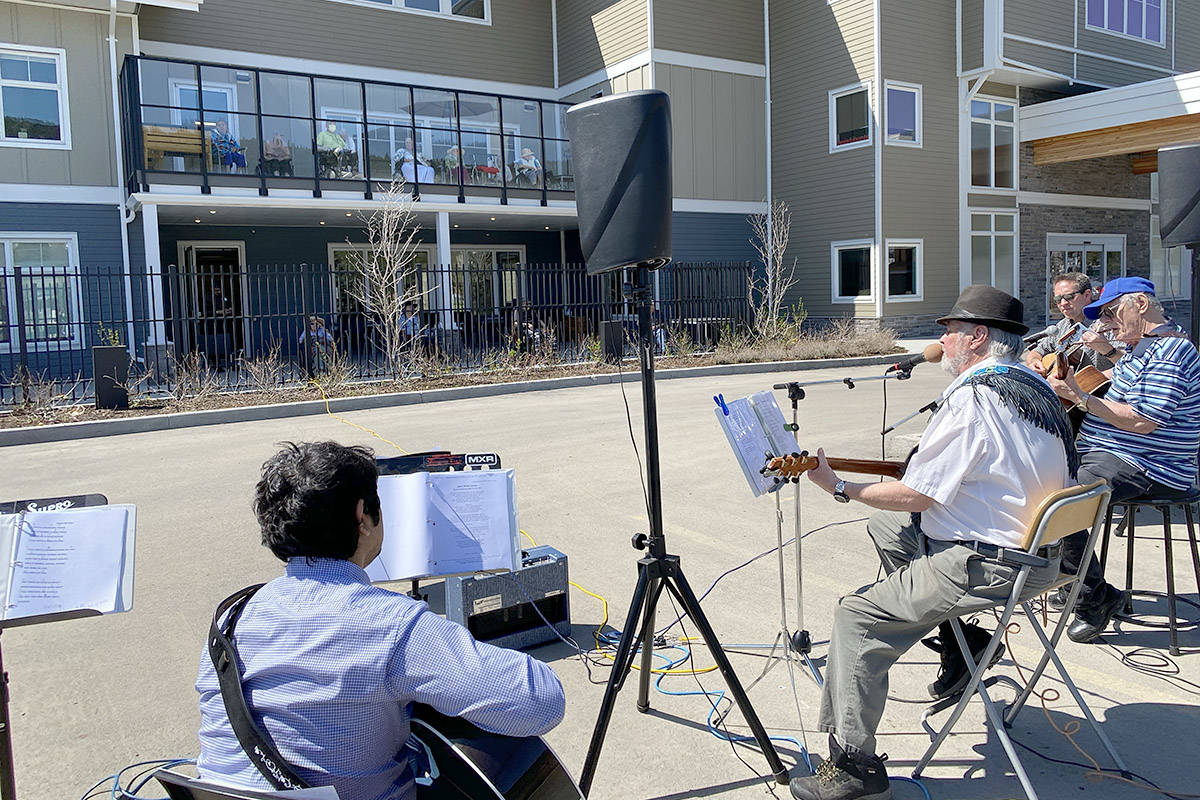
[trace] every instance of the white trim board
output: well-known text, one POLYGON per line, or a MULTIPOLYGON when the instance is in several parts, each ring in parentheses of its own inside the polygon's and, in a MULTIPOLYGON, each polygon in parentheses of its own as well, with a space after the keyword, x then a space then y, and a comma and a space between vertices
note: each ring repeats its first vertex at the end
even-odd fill
POLYGON ((1022 108, 1022 123, 1020 138, 1022 142, 1063 135, 1190 114, 1200 113, 1200 71, 1031 105, 1022 108))
MULTIPOLYGON (((366 200, 360 194, 342 199, 326 197, 261 197, 257 195, 178 194, 172 195, 139 192, 131 196, 141 206, 203 206, 211 208, 284 208, 341 211, 357 209, 367 211, 383 208, 384 202, 378 199, 366 200)), ((431 202, 423 199, 414 204, 417 213, 444 212, 455 214, 489 211, 507 216, 553 216, 573 219, 577 216, 574 204, 560 206, 480 204, 461 204, 454 200, 443 202, 431 202)))
POLYGON ((1148 199, 1082 195, 1027 191, 1022 190, 1017 192, 1017 205, 1033 205, 1092 208, 1122 210, 1144 211, 1148 213, 1151 209, 1151 201, 1148 199))
POLYGON ((184 44, 142 40, 140 44, 144 55, 223 63, 250 68, 284 70, 319 76, 339 77, 347 79, 409 84, 445 89, 457 89, 488 94, 505 94, 545 100, 558 100, 563 94, 548 86, 537 86, 467 78, 449 75, 417 72, 296 57, 288 57, 184 44))
POLYGON ((764 64, 701 55, 677 51, 654 48, 652 52, 652 61, 659 63, 758 77, 766 77, 766 68, 764 64))
POLYGON ((121 187, 111 186, 23 184, 19 183, 0 183, 0 203, 40 203, 121 205, 124 201, 124 195, 121 187))
POLYGON ((648 48, 625 59, 583 76, 559 87, 552 99, 561 99, 588 88, 610 80, 651 63, 651 52, 648 48))
POLYGON ((674 198, 672 206, 672 210, 676 212, 690 212, 740 214, 746 215, 759 214, 765 214, 768 207, 766 203, 761 201, 739 201, 674 198))

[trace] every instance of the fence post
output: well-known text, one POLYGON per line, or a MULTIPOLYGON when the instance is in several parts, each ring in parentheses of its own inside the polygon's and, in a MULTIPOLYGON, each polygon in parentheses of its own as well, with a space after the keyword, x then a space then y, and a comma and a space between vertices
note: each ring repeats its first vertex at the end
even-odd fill
POLYGON ((16 334, 19 346, 19 363, 26 375, 28 374, 28 353, 25 332, 26 321, 24 308, 25 304, 22 290, 23 270, 22 266, 14 266, 15 295, 16 299, 15 303, 16 309, 17 325, 16 334))

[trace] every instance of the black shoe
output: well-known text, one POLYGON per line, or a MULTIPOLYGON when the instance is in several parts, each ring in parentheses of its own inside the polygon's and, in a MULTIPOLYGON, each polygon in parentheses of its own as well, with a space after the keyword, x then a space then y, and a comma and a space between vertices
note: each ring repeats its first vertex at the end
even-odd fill
MULTIPOLYGON (((939 631, 939 637, 931 640, 923 640, 927 646, 941 653, 941 663, 937 680, 928 686, 929 693, 936 700, 952 697, 962 693, 970 679, 970 670, 948 623, 943 623, 939 631)), ((976 625, 968 624, 962 626, 964 635, 971 650, 972 660, 977 663, 986 649, 992 634, 976 625)), ((1005 652, 1005 645, 1001 642, 987 668, 996 664, 1005 652)))
POLYGON ((1072 587, 1068 584, 1059 588, 1047 596, 1046 603, 1047 608, 1051 611, 1060 612, 1064 609, 1072 587))
POLYGON ((1125 604, 1129 593, 1117 590, 1113 587, 1108 586, 1108 595, 1103 603, 1098 606, 1082 611, 1077 611, 1075 619, 1067 630, 1068 637, 1073 641, 1079 643, 1086 643, 1092 641, 1101 635, 1107 628, 1113 617, 1125 604))
POLYGON ((838 745, 834 737, 830 734, 830 758, 817 765, 814 775, 791 779, 789 786, 792 797, 798 800, 891 800, 892 796, 883 757, 856 752, 851 754, 838 745))

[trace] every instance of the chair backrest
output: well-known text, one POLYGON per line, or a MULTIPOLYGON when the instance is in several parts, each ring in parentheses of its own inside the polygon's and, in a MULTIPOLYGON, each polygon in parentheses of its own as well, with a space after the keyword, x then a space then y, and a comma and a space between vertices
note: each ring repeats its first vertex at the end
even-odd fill
POLYGON ((1071 486, 1053 493, 1040 503, 1032 518, 1022 544, 1029 552, 1058 541, 1064 537, 1079 531, 1091 531, 1103 515, 1111 491, 1105 481, 1101 480, 1084 486, 1071 486))
MULTIPOLYGON (((155 777, 164 788, 170 800, 268 800, 284 797, 281 793, 227 787, 207 782, 169 770, 163 769, 155 773, 155 777)), ((330 787, 324 787, 320 790, 322 798, 337 797, 336 792, 330 787)))

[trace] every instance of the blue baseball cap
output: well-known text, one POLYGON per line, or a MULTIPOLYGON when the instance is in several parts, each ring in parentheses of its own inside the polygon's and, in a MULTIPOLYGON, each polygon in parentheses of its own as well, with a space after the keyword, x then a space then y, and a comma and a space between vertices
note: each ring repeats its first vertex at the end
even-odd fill
POLYGON ((1093 320, 1099 319, 1101 307, 1124 295, 1135 293, 1144 293, 1154 296, 1155 292, 1154 284, 1148 279, 1140 277, 1124 277, 1111 280, 1104 285, 1100 298, 1083 309, 1084 317, 1093 320))

